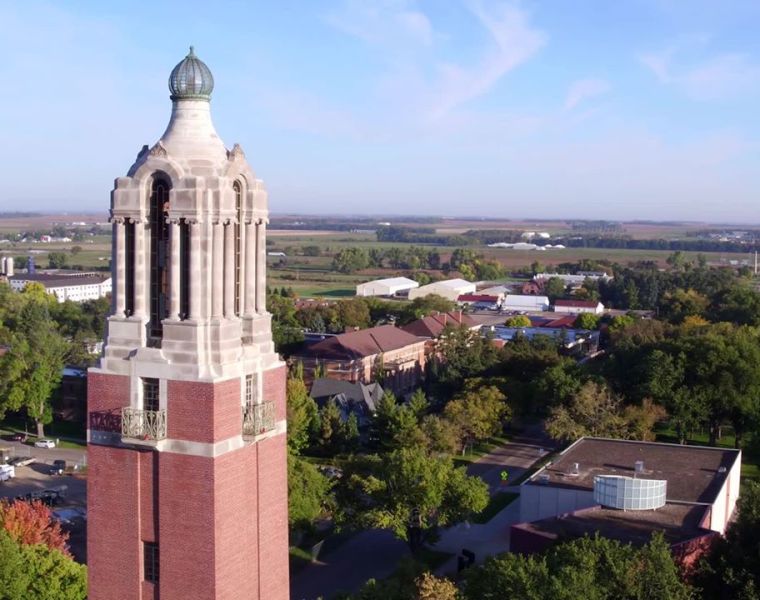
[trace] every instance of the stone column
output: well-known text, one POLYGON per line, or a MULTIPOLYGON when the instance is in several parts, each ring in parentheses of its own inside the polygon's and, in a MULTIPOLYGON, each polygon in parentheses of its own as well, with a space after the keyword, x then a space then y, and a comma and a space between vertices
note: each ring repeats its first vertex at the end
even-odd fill
POLYGON ((255 277, 256 285, 256 312, 263 313, 266 311, 266 250, 265 227, 265 219, 260 219, 256 225, 256 238, 257 242, 256 263, 256 273, 255 277))
POLYGON ((180 309, 180 282, 181 278, 180 251, 180 227, 178 219, 170 219, 170 251, 171 255, 170 272, 170 288, 169 311, 169 319, 178 321, 180 309))
POLYGON ((225 241, 224 262, 224 311, 225 317, 229 319, 234 318, 235 276, 234 222, 228 221, 224 226, 225 241))
POLYGON ((212 318, 217 319, 221 318, 222 314, 222 303, 224 290, 223 285, 223 255, 224 251, 223 244, 223 226, 219 221, 212 223, 213 249, 213 280, 211 292, 212 302, 212 309, 211 314, 212 318))
POLYGON ((115 216, 112 220, 113 224, 113 233, 115 241, 115 263, 112 270, 115 280, 115 299, 114 314, 120 317, 124 317, 126 308, 126 267, 125 244, 125 231, 124 218, 115 216))
POLYGON ((245 314, 250 316, 254 314, 256 310, 256 284, 255 279, 256 275, 256 242, 255 225, 250 221, 245 223, 244 229, 245 235, 245 253, 244 251, 245 261, 244 294, 244 310, 245 314))
POLYGON ((202 286, 201 281, 200 223, 195 220, 191 220, 187 223, 190 228, 190 287, 189 318, 197 321, 200 319, 201 295, 202 286))
POLYGON ((142 317, 146 315, 146 303, 149 292, 149 283, 146 279, 146 263, 149 259, 149 248, 146 248, 146 242, 147 238, 145 234, 147 224, 143 219, 133 219, 135 231, 135 256, 134 267, 135 271, 134 276, 134 312, 135 316, 142 317))

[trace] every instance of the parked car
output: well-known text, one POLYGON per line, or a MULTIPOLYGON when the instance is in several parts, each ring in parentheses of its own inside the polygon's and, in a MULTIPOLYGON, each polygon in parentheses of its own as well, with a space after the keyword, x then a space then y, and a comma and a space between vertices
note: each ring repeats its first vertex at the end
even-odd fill
POLYGON ((66 461, 58 459, 59 460, 54 460, 49 472, 50 475, 63 475, 65 471, 66 467, 66 461))
POLYGON ((0 465, 0 482, 6 481, 10 479, 15 477, 15 467, 11 465, 0 465))
POLYGON ((40 448, 55 448, 56 445, 54 440, 48 439, 40 439, 35 442, 34 446, 40 448))
POLYGON ((13 441, 24 442, 26 442, 28 438, 27 434, 23 432, 18 432, 13 434, 12 434, 10 439, 13 441))

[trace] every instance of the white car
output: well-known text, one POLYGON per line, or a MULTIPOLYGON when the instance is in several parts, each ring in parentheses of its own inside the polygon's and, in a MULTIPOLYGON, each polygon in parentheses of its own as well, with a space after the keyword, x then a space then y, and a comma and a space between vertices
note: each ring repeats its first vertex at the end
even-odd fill
POLYGON ((55 441, 48 439, 40 439, 42 440, 37 440, 34 445, 35 447, 42 448, 55 448, 55 441))

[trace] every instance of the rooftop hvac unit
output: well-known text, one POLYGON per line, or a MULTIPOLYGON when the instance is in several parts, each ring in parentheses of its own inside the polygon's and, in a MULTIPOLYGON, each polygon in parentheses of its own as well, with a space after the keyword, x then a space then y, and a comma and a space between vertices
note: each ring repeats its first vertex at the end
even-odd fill
POLYGON ((644 473, 644 461, 642 460, 637 460, 636 462, 635 460, 634 470, 636 474, 640 474, 644 473))
POLYGON ((579 476, 580 471, 579 464, 580 463, 574 462, 572 466, 570 472, 569 470, 568 476, 576 477, 579 476))
POLYGON ((663 480, 639 479, 621 476, 602 475, 594 477, 594 487, 593 492, 594 502, 606 507, 628 510, 649 510, 659 508, 665 505, 666 501, 667 481, 663 480))

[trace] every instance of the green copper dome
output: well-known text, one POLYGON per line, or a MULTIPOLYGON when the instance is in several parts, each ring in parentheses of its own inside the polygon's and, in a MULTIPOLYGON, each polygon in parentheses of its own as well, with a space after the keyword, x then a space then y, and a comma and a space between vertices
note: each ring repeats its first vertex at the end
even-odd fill
POLYGON ((205 63, 198 59, 194 53, 192 45, 188 54, 172 71, 169 78, 169 85, 172 100, 195 99, 209 100, 214 86, 214 81, 210 70, 205 63))

